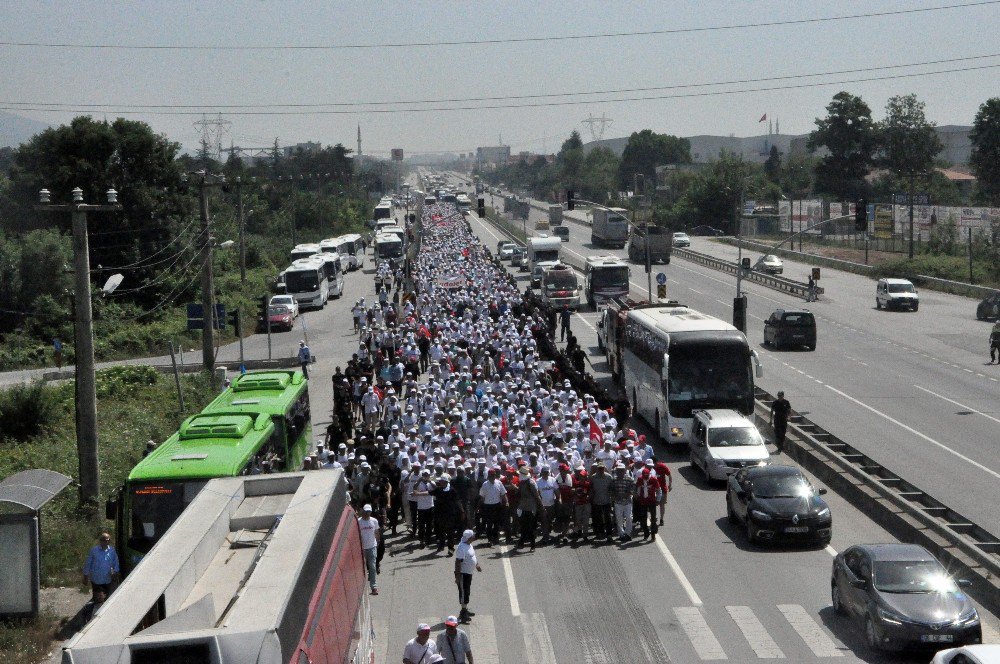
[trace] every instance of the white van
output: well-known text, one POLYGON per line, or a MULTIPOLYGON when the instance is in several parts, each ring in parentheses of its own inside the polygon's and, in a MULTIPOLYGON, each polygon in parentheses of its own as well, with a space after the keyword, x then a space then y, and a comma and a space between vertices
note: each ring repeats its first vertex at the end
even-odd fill
POLYGON ((914 312, 918 310, 919 304, 919 294, 910 280, 894 278, 883 278, 878 281, 876 291, 876 309, 907 308, 914 312))
POLYGON ((737 411, 729 409, 694 410, 690 447, 690 462, 693 467, 700 468, 707 482, 724 481, 732 474, 745 467, 767 465, 770 461, 770 455, 763 438, 752 421, 737 411))

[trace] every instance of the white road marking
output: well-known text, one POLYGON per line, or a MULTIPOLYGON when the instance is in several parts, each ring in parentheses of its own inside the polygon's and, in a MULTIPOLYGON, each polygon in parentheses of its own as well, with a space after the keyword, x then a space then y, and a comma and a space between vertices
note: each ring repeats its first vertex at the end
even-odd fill
POLYGON ((756 616, 749 606, 727 606, 726 608, 732 618, 737 625, 758 658, 785 658, 784 654, 756 616))
POLYGON ((799 635, 814 654, 818 657, 842 657, 843 653, 833 641, 827 635, 820 626, 806 611, 801 605, 776 605, 791 626, 799 635))
POLYGON ((515 618, 521 615, 509 554, 508 549, 506 545, 500 545, 500 549, 505 578, 511 607, 512 614, 515 618))
POLYGON ((948 452, 979 469, 1000 480, 1000 473, 996 472, 982 464, 932 438, 920 432, 892 417, 829 385, 825 385, 832 391, 877 415, 893 423, 914 435, 948 452))
MULTIPOLYGON (((524 636, 525 649, 528 661, 539 664, 556 664, 558 660, 555 655, 544 614, 540 613, 530 613, 519 616, 524 636)), ((478 662, 479 655, 473 642, 473 652, 478 662)))
MULTIPOLYGON (((475 660, 478 662, 498 664, 500 660, 495 622, 492 616, 477 615, 474 620, 462 627, 469 637, 475 660)), ((438 643, 439 653, 443 647, 438 643)))
POLYGON ((828 545, 827 545, 824 550, 832 556, 830 557, 835 557, 839 554, 838 553, 832 546, 828 545))
POLYGON ((999 424, 1000 424, 1000 419, 984 413, 970 406, 968 406, 925 388, 919 385, 914 385, 914 387, 962 408, 968 411, 975 413, 999 424))
POLYGON ((704 294, 703 292, 696 289, 692 288, 689 287, 690 290, 701 295, 705 295, 704 294))
POLYGON ((699 608, 695 607, 674 607, 674 612, 681 626, 691 643, 695 651, 701 660, 727 660, 728 658, 721 645, 709 627, 699 608))
POLYGON ((576 315, 582 322, 596 334, 596 328, 585 318, 577 311, 576 315))
POLYGON ((991 623, 981 620, 982 639, 982 643, 1000 643, 1000 633, 991 623))
POLYGON ((661 537, 656 537, 655 541, 658 548, 687 594, 692 604, 696 607, 702 606, 702 602, 688 579, 661 537))

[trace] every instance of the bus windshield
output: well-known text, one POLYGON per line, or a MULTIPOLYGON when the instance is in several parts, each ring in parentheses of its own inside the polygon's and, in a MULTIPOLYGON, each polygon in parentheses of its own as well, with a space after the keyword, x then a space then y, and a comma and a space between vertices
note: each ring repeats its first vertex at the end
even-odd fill
POLYGON ((208 479, 184 481, 150 481, 129 485, 131 508, 131 518, 128 524, 128 547, 144 554, 148 552, 207 483, 208 479))
POLYGON ((544 283, 547 289, 565 290, 574 289, 578 286, 575 274, 569 270, 553 270, 544 275, 544 283))
POLYGON ((319 289, 318 271, 291 271, 286 273, 286 291, 289 293, 299 293, 315 291, 319 289))
POLYGON ((670 414, 675 417, 690 417, 692 409, 709 408, 728 408, 745 411, 752 398, 752 381, 746 346, 731 344, 699 344, 684 346, 670 353, 668 392, 668 405, 670 414))
POLYGON ((379 258, 397 258, 402 256, 402 244, 398 241, 390 241, 386 242, 379 242, 376 247, 379 258))
POLYGON ((616 266, 614 267, 597 268, 592 271, 592 283, 593 287, 598 289, 612 287, 627 287, 629 279, 629 270, 627 266, 616 266))
POLYGON ((536 263, 550 261, 558 261, 559 257, 559 249, 552 249, 550 250, 536 250, 534 253, 534 259, 536 263))

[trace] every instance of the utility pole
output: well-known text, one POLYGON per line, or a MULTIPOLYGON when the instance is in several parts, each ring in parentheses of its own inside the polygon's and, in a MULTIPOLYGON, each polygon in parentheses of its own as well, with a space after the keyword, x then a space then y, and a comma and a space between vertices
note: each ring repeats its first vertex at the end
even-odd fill
POLYGON ((915 174, 912 170, 909 175, 909 202, 908 216, 909 226, 909 243, 908 258, 912 261, 914 257, 914 232, 913 228, 914 216, 914 182, 915 174))
MULTIPOLYGON (((241 302, 245 292, 246 285, 245 246, 245 219, 243 193, 242 187, 243 183, 241 178, 237 176, 236 180, 237 202, 239 258, 240 279, 241 287, 241 302)), ((244 365, 244 347, 242 317, 242 312, 241 308, 237 307, 237 333, 239 340, 239 351, 241 372, 244 365)))
POLYGON ((117 201, 117 193, 113 188, 106 191, 108 205, 88 205, 83 202, 83 191, 78 187, 72 191, 73 202, 68 205, 51 204, 50 193, 46 188, 39 192, 40 203, 36 209, 43 211, 70 211, 72 220, 74 259, 74 277, 76 432, 80 491, 79 498, 81 505, 95 507, 100 498, 96 374, 94 350, 87 213, 93 211, 119 211, 123 208, 117 201))
POLYGON ((214 285, 212 259, 212 242, 207 190, 209 186, 206 173, 201 171, 199 185, 199 196, 201 227, 203 240, 202 249, 202 267, 201 282, 203 315, 202 344, 203 365, 205 370, 210 373, 214 370, 214 328, 215 324, 214 305, 214 285))

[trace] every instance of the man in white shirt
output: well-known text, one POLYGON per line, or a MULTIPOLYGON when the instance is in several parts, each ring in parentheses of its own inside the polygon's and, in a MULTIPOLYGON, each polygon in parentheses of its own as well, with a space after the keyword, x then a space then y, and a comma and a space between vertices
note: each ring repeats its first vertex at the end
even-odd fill
POLYGON ((380 536, 378 520, 372 517, 372 508, 371 504, 365 504, 362 509, 362 515, 358 520, 362 547, 367 570, 368 579, 372 595, 378 595, 377 581, 376 577, 378 540, 380 536))
POLYGON ((417 628, 417 635, 406 644, 403 655, 403 664, 428 664, 432 661, 432 657, 437 654, 437 649, 435 641, 430 638, 430 626, 424 623, 420 623, 417 628))
POLYGON ((471 588, 473 572, 482 572, 472 543, 475 538, 474 530, 468 529, 463 532, 460 543, 456 549, 455 568, 455 579, 458 587, 461 610, 458 619, 464 622, 469 622, 475 613, 468 610, 468 605, 471 593, 471 588))
POLYGON ((506 489, 497 477, 497 472, 496 468, 489 468, 487 479, 480 488, 479 493, 481 501, 480 507, 483 523, 483 530, 490 544, 496 544, 498 540, 498 531, 502 505, 506 503, 507 499, 506 489))
POLYGON ((553 517, 555 510, 555 506, 559 499, 559 492, 557 484, 552 478, 549 466, 543 465, 540 470, 540 477, 535 481, 541 498, 541 506, 540 519, 542 536, 541 543, 544 545, 549 541, 553 517))

